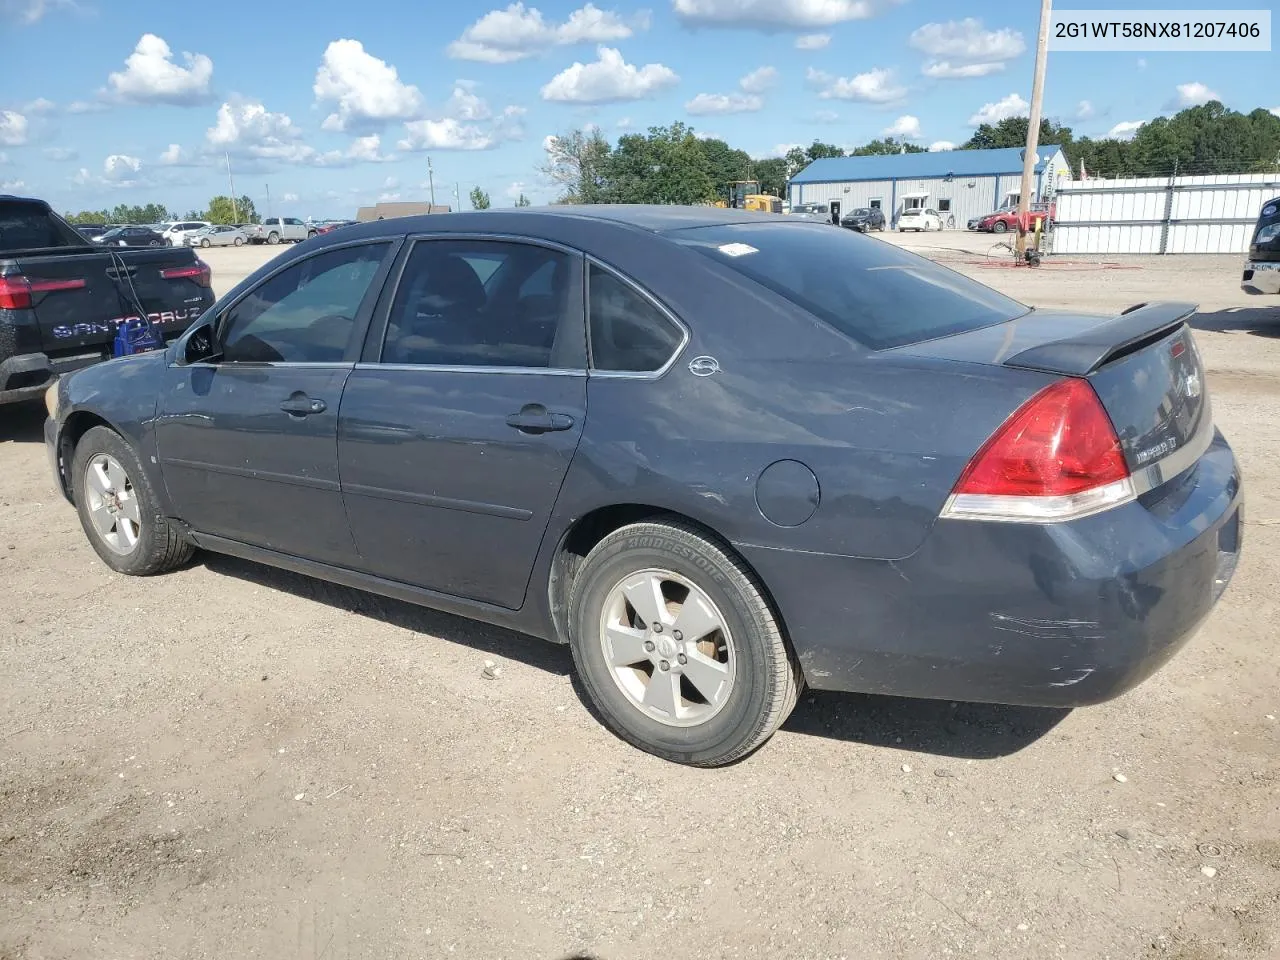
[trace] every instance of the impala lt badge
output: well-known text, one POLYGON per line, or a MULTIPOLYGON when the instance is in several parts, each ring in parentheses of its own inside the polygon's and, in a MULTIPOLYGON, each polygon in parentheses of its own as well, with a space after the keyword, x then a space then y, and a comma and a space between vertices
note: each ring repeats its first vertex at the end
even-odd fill
POLYGON ((700 356, 690 360, 689 367, 690 372, 699 377, 707 377, 719 372, 720 366, 718 362, 714 357, 708 356, 700 356))

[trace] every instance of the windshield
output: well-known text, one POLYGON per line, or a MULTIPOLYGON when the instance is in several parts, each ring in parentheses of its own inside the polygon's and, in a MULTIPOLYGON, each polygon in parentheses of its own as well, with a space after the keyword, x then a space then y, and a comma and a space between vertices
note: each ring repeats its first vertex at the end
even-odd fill
POLYGON ((869 216, 871 212, 869 208, 857 208, 850 212, 849 216, 858 217, 869 216))
POLYGON ((833 231, 811 223, 774 221, 762 224, 739 224, 672 231, 671 238, 771 290, 871 349, 883 349, 947 336, 1007 321, 1027 313, 1029 308, 969 278, 895 246, 848 231, 833 231))

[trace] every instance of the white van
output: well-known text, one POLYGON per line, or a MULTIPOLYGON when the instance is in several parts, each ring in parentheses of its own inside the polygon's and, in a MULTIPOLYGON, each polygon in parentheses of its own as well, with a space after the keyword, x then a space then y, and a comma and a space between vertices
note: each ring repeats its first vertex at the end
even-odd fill
POLYGON ((204 228, 211 226, 210 222, 204 221, 189 220, 169 222, 160 225, 160 231, 170 246, 183 246, 187 236, 191 235, 204 228))

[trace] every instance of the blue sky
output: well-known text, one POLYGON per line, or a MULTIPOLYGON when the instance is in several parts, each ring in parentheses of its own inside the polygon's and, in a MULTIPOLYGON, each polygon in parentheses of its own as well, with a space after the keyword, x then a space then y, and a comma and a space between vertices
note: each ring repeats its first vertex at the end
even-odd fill
MULTIPOLYGON (((226 0, 200 5, 162 0, 0 0, 5 77, 0 82, 0 190, 44 197, 63 210, 157 201, 182 212, 227 189, 227 155, 238 189, 275 213, 320 217, 352 216, 358 204, 384 199, 426 199, 429 156, 440 203, 479 184, 502 206, 523 192, 536 203, 553 199, 553 189, 538 176, 546 136, 594 122, 607 136, 679 119, 761 157, 816 138, 848 146, 891 132, 928 146, 962 142, 978 120, 1022 112, 1029 97, 1038 4, 971 0, 528 0, 524 3, 318 0, 226 0)), ((1273 53, 1064 53, 1050 54, 1045 112, 1083 134, 1102 135, 1215 96, 1234 109, 1280 108, 1280 71, 1273 53)), ((1162 0, 1165 9, 1191 9, 1211 4, 1162 0)), ((1094 0, 1075 7, 1129 8, 1094 0)))

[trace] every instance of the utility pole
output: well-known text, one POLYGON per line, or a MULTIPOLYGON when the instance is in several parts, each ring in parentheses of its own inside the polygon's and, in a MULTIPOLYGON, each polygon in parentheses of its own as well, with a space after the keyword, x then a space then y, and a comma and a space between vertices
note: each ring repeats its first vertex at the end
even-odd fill
POLYGON ((232 174, 229 156, 229 152, 225 152, 225 157, 229 181, 230 196, 233 206, 233 215, 234 221, 238 223, 240 219, 239 215, 238 206, 232 174))
POLYGON ((428 167, 430 198, 430 202, 432 209, 432 213, 435 205, 434 180, 433 170, 431 158, 428 156, 427 161, 428 167))
POLYGON ((1044 84, 1047 62, 1048 42, 1052 16, 1052 0, 1042 0, 1031 101, 1029 111, 1029 123, 1025 150, 1018 209, 1019 217, 1016 251, 1020 259, 1025 252, 1028 215, 1034 180, 1034 170, 1038 160, 1039 130, 1041 121, 1044 84))
POLYGON ((271 205, 269 184, 265 184, 266 196, 266 216, 269 217, 271 213, 271 205))

